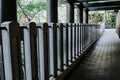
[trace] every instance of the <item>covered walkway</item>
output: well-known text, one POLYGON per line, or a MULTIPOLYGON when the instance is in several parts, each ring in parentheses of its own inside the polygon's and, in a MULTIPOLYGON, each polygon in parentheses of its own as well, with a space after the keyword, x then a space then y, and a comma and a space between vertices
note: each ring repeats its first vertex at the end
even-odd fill
POLYGON ((114 29, 112 29, 106 30, 104 34, 103 35, 105 25, 93 24, 89 24, 89 11, 106 10, 113 10, 116 14, 120 8, 120 0, 62 0, 60 1, 64 1, 67 6, 66 12, 67 21, 64 23, 59 22, 58 19, 58 1, 60 0, 47 0, 47 19, 48 21, 44 23, 38 22, 27 22, 22 25, 18 22, 17 17, 17 3, 16 5, 17 0, 1 0, 0 9, 1 10, 0 17, 0 73, 0 80, 120 80, 119 73, 120 75, 120 48, 119 50, 120 43, 120 39, 119 39, 117 34, 114 29), (77 11, 77 15, 78 20, 76 24, 76 22, 74 16, 77 11), (103 36, 100 38, 101 34, 103 36))
POLYGON ((116 35, 115 29, 109 29, 105 31, 105 32, 96 44, 90 53, 89 52, 86 56, 78 65, 64 80, 120 80, 119 73, 120 75, 120 38, 119 40, 117 33, 116 35))

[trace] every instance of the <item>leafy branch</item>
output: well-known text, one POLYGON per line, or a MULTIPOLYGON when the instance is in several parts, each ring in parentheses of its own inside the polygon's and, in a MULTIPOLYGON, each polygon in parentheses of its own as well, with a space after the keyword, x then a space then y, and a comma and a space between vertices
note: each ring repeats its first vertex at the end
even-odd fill
POLYGON ((22 12, 28 20, 29 21, 31 21, 38 13, 39 12, 42 10, 45 10, 46 8, 46 3, 44 2, 31 3, 31 2, 26 5, 21 3, 22 2, 18 2, 18 6, 19 6, 22 12))

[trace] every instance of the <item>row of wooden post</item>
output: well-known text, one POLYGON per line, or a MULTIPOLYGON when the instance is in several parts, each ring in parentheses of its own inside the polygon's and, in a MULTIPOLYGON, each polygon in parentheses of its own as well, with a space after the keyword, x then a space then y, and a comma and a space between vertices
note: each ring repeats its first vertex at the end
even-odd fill
POLYGON ((51 80, 56 79, 60 74, 64 74, 62 72, 68 68, 76 59, 80 57, 80 55, 84 53, 84 52, 91 43, 93 42, 102 34, 103 30, 103 28, 101 31, 100 25, 81 24, 79 23, 39 23, 37 24, 33 22, 24 23, 23 26, 18 26, 20 25, 16 22, 10 22, 3 22, 0 28, 2 34, 1 38, 2 44, 1 43, 2 49, 3 67, 4 79, 7 80, 24 80, 22 79, 29 80, 51 80))

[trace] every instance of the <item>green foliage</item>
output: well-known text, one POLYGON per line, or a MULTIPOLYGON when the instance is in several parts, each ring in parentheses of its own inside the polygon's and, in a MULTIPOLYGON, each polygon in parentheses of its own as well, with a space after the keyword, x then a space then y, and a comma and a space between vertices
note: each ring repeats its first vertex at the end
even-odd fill
POLYGON ((46 8, 46 3, 42 2, 38 2, 38 3, 33 4, 35 3, 30 3, 26 5, 22 5, 23 7, 26 12, 30 12, 31 14, 32 11, 36 11, 45 10, 46 8))
POLYGON ((89 14, 89 21, 90 23, 94 23, 97 24, 102 22, 104 17, 103 14, 104 13, 95 12, 91 14, 89 14))
POLYGON ((108 27, 113 27, 114 29, 116 22, 116 14, 113 10, 111 11, 107 11, 100 13, 102 12, 94 12, 89 14, 89 23, 93 23, 97 24, 103 22, 105 18, 105 24, 108 25, 110 26, 108 27))
POLYGON ((17 2, 18 4, 18 11, 17 9, 18 15, 18 21, 22 20, 21 19, 22 16, 23 18, 23 16, 27 18, 27 21, 31 21, 35 16, 35 15, 39 14, 37 13, 43 10, 46 10, 46 2, 40 2, 42 1, 35 3, 31 3, 33 2, 27 3, 28 4, 21 2, 23 1, 19 1, 17 2))
POLYGON ((106 17, 106 24, 107 24, 114 28, 116 23, 116 13, 113 11, 106 11, 106 15, 108 15, 108 17, 106 17))

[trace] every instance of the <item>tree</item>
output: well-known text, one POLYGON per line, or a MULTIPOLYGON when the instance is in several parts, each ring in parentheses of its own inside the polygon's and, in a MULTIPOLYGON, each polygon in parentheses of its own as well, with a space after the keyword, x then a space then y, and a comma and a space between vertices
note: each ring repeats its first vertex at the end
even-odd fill
POLYGON ((108 16, 106 20, 107 20, 106 23, 107 24, 114 28, 116 23, 116 13, 113 11, 106 11, 108 15, 108 16))
POLYGON ((97 11, 89 14, 89 23, 93 23, 97 24, 103 22, 104 18, 105 20, 105 24, 108 25, 110 25, 108 26, 114 28, 116 23, 116 13, 112 10, 108 10, 107 12, 106 10, 104 14, 104 12, 100 13, 102 12, 97 12, 97 11))
POLYGON ((89 15, 89 23, 92 23, 97 24, 102 22, 104 18, 103 14, 104 15, 103 13, 95 12, 90 14, 89 15))
POLYGON ((42 2, 40 1, 36 3, 34 3, 30 2, 26 4, 27 3, 24 3, 20 0, 17 2, 18 6, 18 11, 17 9, 18 16, 18 20, 19 22, 24 19, 29 22, 34 19, 34 18, 40 11, 45 10, 46 10, 46 2, 42 2))

